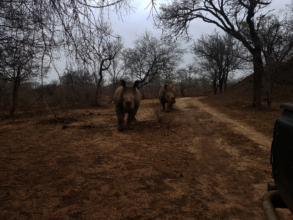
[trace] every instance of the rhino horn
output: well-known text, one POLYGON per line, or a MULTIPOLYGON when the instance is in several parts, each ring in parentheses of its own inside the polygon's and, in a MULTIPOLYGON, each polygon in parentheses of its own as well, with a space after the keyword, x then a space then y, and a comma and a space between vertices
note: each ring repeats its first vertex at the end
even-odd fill
POLYGON ((138 86, 140 82, 139 80, 136 80, 134 83, 133 87, 136 88, 138 88, 138 86))
POLYGON ((120 80, 122 87, 123 85, 123 89, 126 85, 126 84, 125 80, 120 79, 122 80, 120 80))

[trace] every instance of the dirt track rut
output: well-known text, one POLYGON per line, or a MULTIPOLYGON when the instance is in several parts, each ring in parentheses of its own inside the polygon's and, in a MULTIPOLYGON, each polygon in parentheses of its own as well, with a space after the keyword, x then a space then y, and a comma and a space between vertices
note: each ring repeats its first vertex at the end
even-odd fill
MULTIPOLYGON (((261 206, 261 198, 266 191, 266 183, 273 180, 270 179, 270 169, 268 157, 270 148, 271 139, 260 133, 248 126, 233 120, 224 114, 220 113, 196 99, 192 98, 183 98, 178 100, 177 107, 181 112, 181 118, 188 123, 193 130, 194 138, 197 144, 194 146, 201 155, 199 160, 203 167, 198 174, 199 182, 203 184, 198 188, 203 192, 204 196, 208 197, 215 209, 220 209, 223 214, 229 219, 265 219, 261 206), (234 136, 238 137, 239 144, 229 140, 234 136), (245 141, 241 145, 241 139, 245 141), (264 170, 261 174, 259 170, 264 170), (261 159, 258 154, 263 156, 261 159)), ((191 153, 195 151, 191 150, 191 153)))
POLYGON ((265 150, 269 150, 272 139, 271 137, 268 137, 258 132, 253 128, 243 124, 243 123, 234 120, 222 113, 221 113, 214 109, 193 98, 181 98, 178 103, 178 107, 182 109, 186 104, 186 102, 192 103, 192 105, 196 106, 200 109, 198 110, 201 111, 208 112, 214 119, 219 121, 230 125, 231 129, 232 129, 237 133, 239 133, 243 135, 247 138, 253 141, 258 144, 259 144, 259 146, 265 150))

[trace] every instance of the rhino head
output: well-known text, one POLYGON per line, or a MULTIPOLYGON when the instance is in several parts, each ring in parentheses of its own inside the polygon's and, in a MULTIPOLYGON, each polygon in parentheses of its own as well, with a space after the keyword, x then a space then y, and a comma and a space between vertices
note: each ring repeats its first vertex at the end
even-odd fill
POLYGON ((123 108, 125 112, 129 112, 134 110, 134 108, 137 104, 137 95, 136 90, 140 81, 135 81, 133 85, 134 86, 127 86, 125 81, 123 80, 121 80, 121 84, 123 88, 122 93, 122 98, 123 108))

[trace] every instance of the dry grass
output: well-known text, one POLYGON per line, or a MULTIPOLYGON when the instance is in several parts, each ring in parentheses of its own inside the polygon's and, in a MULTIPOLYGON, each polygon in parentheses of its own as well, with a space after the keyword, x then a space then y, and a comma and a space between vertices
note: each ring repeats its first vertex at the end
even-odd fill
POLYGON ((148 107, 150 112, 150 118, 156 122, 156 127, 159 128, 166 129, 170 129, 176 126, 176 124, 174 121, 176 113, 174 113, 175 110, 171 112, 166 112, 162 110, 162 107, 160 102, 158 101, 160 100, 147 100, 147 103, 144 104, 143 107, 148 107))
MULTIPOLYGON (((250 150, 255 146, 240 135, 234 135, 230 130, 224 129, 226 125, 206 119, 210 114, 198 111, 190 102, 185 109, 176 109, 170 113, 161 112, 159 100, 143 100, 137 115, 138 122, 134 124, 134 129, 126 129, 123 133, 117 130, 117 118, 114 105, 109 104, 102 107, 70 110, 65 120, 71 125, 80 125, 67 129, 62 129, 62 123, 56 121, 51 113, 28 118, 6 119, 0 120, 0 143, 2 154, 0 161, 0 219, 176 219, 262 219, 263 213, 260 207, 260 193, 256 194, 252 184, 258 184, 265 189, 270 170, 269 157, 262 162, 263 152, 250 150), (195 122, 192 129, 188 124, 189 120, 195 122), (223 150, 223 145, 232 152, 223 150), (85 111, 91 111, 93 115, 88 115, 85 111), (259 196, 252 201, 254 195, 259 196), (237 204, 237 212, 233 204, 237 204), (189 112, 184 116, 183 111, 189 112), (245 153, 245 158, 240 153, 245 153)), ((253 115, 248 110, 247 115, 253 115)))

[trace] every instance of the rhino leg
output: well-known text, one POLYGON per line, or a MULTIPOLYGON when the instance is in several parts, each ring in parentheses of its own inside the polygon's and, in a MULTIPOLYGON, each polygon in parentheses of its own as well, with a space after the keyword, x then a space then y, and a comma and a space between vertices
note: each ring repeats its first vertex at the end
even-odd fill
POLYGON ((166 112, 170 112, 172 108, 173 103, 167 103, 167 108, 166 112))
POLYGON ((160 99, 160 100, 162 107, 162 111, 165 111, 165 103, 166 103, 164 99, 160 99))
POLYGON ((137 120, 135 116, 133 119, 134 122, 137 122, 137 120))
POLYGON ((116 112, 118 120, 118 129, 119 131, 123 131, 125 129, 124 120, 124 113, 122 109, 120 107, 116 106, 116 112))
POLYGON ((133 127, 132 122, 136 120, 135 118, 136 112, 137 114, 138 107, 134 108, 134 110, 128 113, 127 124, 127 128, 133 129, 133 127))
POLYGON ((135 107, 134 110, 134 114, 133 121, 136 122, 137 122, 137 120, 135 116, 138 110, 138 107, 135 107))

